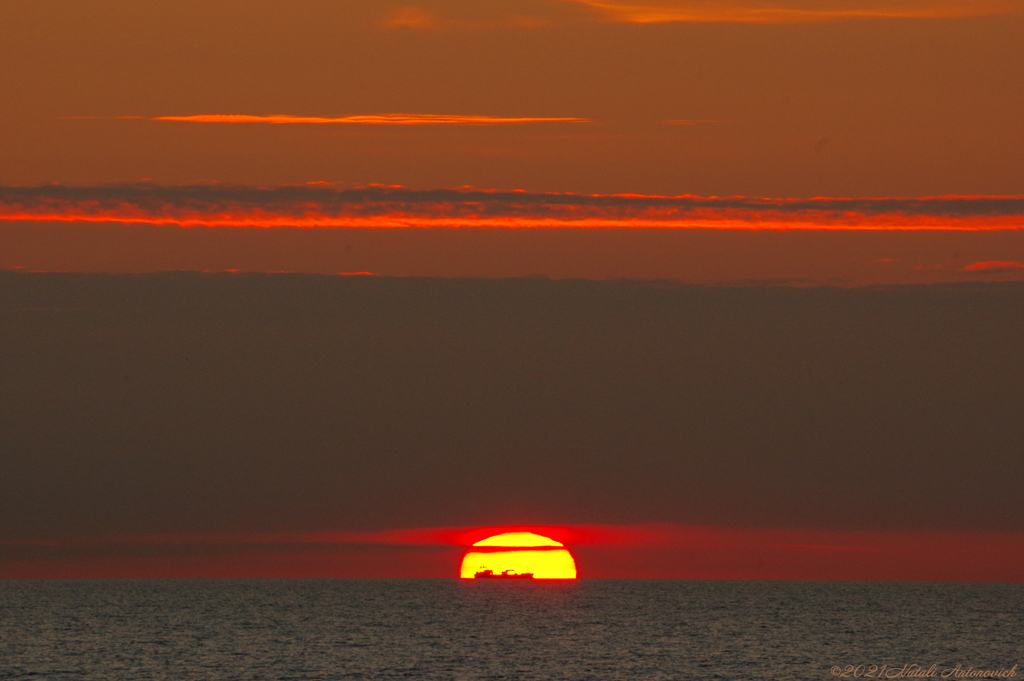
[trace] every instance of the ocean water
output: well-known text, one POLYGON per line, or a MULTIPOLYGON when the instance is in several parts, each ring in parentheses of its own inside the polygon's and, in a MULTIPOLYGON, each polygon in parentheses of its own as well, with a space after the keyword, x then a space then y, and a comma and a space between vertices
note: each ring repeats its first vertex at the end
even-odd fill
POLYGON ((614 679, 631 680, 908 678, 911 663, 955 679, 957 671, 1009 669, 1024 662, 1024 585, 687 581, 469 582, 447 580, 99 580, 95 581, 0 581, 0 679, 104 680, 163 679, 189 681, 204 679, 614 679))

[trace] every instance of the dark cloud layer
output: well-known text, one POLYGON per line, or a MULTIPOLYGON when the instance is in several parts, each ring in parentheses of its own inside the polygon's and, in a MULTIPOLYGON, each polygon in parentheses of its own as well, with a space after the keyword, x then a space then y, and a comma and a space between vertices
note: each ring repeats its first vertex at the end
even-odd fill
POLYGON ((759 287, 700 287, 650 282, 356 278, 292 275, 39 275, 0 273, 0 538, 7 540, 155 533, 370 531, 391 528, 532 524, 671 522, 726 526, 885 530, 1019 531, 1024 414, 1024 285, 1009 283, 858 289, 759 287))
POLYGON ((461 189, 414 190, 402 187, 345 188, 324 184, 259 187, 220 185, 162 186, 155 183, 90 187, 54 185, 0 188, 0 216, 9 219, 53 218, 158 221, 182 224, 286 225, 345 224, 345 219, 392 218, 399 227, 405 218, 459 221, 510 220, 509 227, 517 220, 550 220, 556 225, 578 224, 585 227, 592 221, 642 221, 646 224, 691 220, 724 226, 752 226, 764 222, 829 226, 937 226, 934 219, 952 221, 951 226, 968 229, 984 227, 983 219, 1004 219, 1002 227, 1024 225, 1024 197, 836 198, 793 199, 641 196, 637 195, 592 195, 461 189))

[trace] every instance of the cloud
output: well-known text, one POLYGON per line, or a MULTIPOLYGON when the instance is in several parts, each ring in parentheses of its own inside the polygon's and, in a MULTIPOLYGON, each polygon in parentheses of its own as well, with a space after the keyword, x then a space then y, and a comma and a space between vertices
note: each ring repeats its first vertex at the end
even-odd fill
POLYGON ((640 228, 946 230, 974 231, 1024 228, 1024 197, 827 198, 791 199, 732 197, 561 194, 468 189, 415 190, 394 186, 343 187, 322 183, 268 187, 251 187, 213 184, 170 186, 147 183, 88 187, 49 185, 33 187, 0 187, 0 220, 131 223, 234 227, 385 228, 478 227, 501 228, 640 228))
POLYGON ((963 268, 963 272, 992 273, 998 273, 1017 272, 1024 271, 1024 263, 1012 261, 984 261, 982 262, 976 262, 968 265, 963 268))
MULTIPOLYGON (((638 524, 634 525, 583 525, 537 529, 548 537, 561 533, 575 540, 565 543, 581 567, 581 575, 588 578, 849 580, 1010 582, 1018 579, 1024 536, 1020 532, 906 531, 881 532, 722 527, 674 524, 638 524)), ((330 533, 279 535, 157 535, 48 542, 0 542, 0 578, 191 577, 453 577, 467 543, 407 541, 401 535, 421 535, 424 539, 456 533, 488 536, 511 528, 435 528, 363 533, 330 533), (376 536, 400 537, 395 541, 375 541, 376 536)))
POLYGON ((420 0, 415 4, 407 4, 391 8, 381 15, 378 26, 387 30, 411 30, 445 31, 486 30, 506 28, 541 28, 580 22, 591 18, 590 10, 578 4, 548 0, 490 0, 483 2, 468 0, 420 0))
POLYGON ((1022 13, 1021 3, 1015 0, 856 0, 840 3, 832 0, 563 0, 586 6, 607 20, 622 23, 731 22, 771 24, 831 21, 849 19, 880 18, 946 18, 1014 14, 1022 13))
MULTIPOLYGON (((756 528, 722 527, 673 523, 638 523, 630 524, 528 525, 478 527, 446 527, 395 529, 372 532, 332 531, 315 532, 243 534, 164 534, 69 538, 56 540, 17 540, 0 542, 0 546, 74 547, 129 546, 304 546, 321 545, 339 547, 389 546, 394 547, 468 547, 485 538, 505 532, 528 531, 549 537, 570 547, 629 547, 738 545, 837 551, 902 551, 908 544, 933 542, 937 537, 935 533, 904 531, 861 531, 779 528, 756 528)), ((947 536, 963 541, 1011 540, 1020 537, 1019 533, 946 532, 947 536)))
POLYGON ((686 126, 718 123, 721 121, 713 120, 691 119, 676 119, 672 120, 667 120, 662 122, 667 125, 686 126))
MULTIPOLYGON (((569 117, 505 117, 465 115, 409 114, 395 113, 391 114, 357 115, 338 117, 310 117, 286 115, 274 115, 262 116, 238 114, 216 114, 181 116, 163 116, 150 119, 154 121, 217 124, 261 124, 284 125, 296 124, 303 125, 381 125, 404 126, 438 125, 483 126, 553 122, 564 123, 592 123, 590 119, 569 117)), ((138 117, 121 117, 126 120, 138 117)))
POLYGON ((335 531, 282 533, 186 534, 160 534, 83 537, 55 540, 24 540, 0 542, 3 546, 79 547, 100 546, 188 546, 215 545, 271 545, 408 546, 429 547, 433 546, 468 547, 485 538, 505 532, 530 531, 573 545, 653 545, 688 541, 708 530, 702 527, 653 523, 649 524, 613 525, 536 526, 446 527, 395 529, 370 532, 335 531))
POLYGON ((382 24, 385 28, 409 28, 420 29, 433 27, 438 24, 437 18, 432 14, 427 12, 420 7, 412 6, 398 7, 387 15, 382 24))

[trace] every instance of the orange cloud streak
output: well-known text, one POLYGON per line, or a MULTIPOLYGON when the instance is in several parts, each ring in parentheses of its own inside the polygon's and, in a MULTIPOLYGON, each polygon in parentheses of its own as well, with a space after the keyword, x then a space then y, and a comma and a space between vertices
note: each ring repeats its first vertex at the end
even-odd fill
POLYGON ((364 217, 348 216, 336 217, 318 216, 301 218, 250 213, 154 217, 136 214, 98 213, 91 214, 70 212, 49 214, 19 213, 0 214, 0 220, 13 221, 102 223, 167 225, 190 227, 323 228, 403 229, 456 228, 537 229, 698 229, 773 230, 828 230, 991 231, 1024 229, 1024 219, 1014 216, 997 218, 951 219, 892 217, 875 218, 857 215, 847 215, 842 223, 833 222, 827 215, 816 221, 815 215, 804 215, 802 220, 764 214, 752 215, 709 215, 679 220, 582 218, 576 219, 506 217, 424 217, 397 213, 364 217))
POLYGON ((718 123, 721 121, 713 120, 687 119, 678 119, 674 120, 667 120, 662 122, 667 125, 686 126, 718 123))
POLYGON ((734 197, 728 198, 684 196, 596 195, 447 189, 422 191, 380 186, 346 189, 323 184, 262 188, 209 185, 170 187, 149 184, 100 187, 0 187, 0 220, 171 225, 187 227, 428 228, 622 229, 627 228, 657 229, 858 230, 941 230, 964 231, 1024 229, 1024 197, 951 197, 854 199, 850 198, 779 199, 734 197))
POLYGON ((834 3, 819 0, 657 0, 567 0, 588 7, 602 14, 607 20, 622 23, 718 22, 772 24, 831 21, 850 19, 881 18, 948 18, 1016 14, 1022 13, 1021 3, 1013 0, 979 0, 966 2, 962 0, 862 0, 845 4, 844 8, 836 8, 834 3))
MULTIPOLYGON (((409 114, 393 114, 357 115, 338 117, 309 117, 285 115, 272 115, 266 116, 223 114, 180 116, 165 116, 153 118, 152 121, 232 124, 313 125, 381 125, 404 126, 441 125, 472 126, 484 126, 555 122, 562 123, 592 123, 591 119, 570 117, 505 117, 461 115, 409 114)), ((121 117, 126 119, 135 117, 121 117)))

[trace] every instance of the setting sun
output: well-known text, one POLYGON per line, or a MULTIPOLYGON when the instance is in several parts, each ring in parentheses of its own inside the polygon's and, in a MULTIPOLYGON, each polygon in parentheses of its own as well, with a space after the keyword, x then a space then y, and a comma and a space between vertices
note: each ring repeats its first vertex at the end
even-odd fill
POLYGON ((538 579, 577 579, 576 562, 563 544, 549 538, 529 532, 509 532, 492 536, 475 543, 463 559, 460 571, 460 578, 465 579, 514 577, 538 579))

